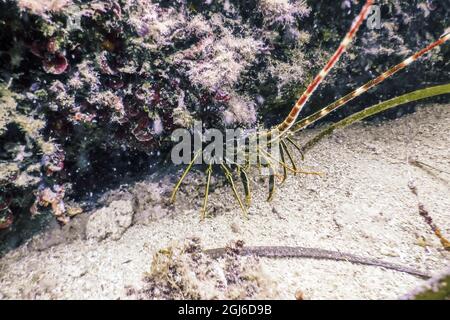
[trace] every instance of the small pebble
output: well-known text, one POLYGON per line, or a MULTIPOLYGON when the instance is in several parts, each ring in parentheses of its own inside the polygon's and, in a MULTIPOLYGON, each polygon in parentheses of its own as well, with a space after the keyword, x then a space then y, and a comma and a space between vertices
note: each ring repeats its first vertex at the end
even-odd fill
POLYGON ((295 299, 298 300, 304 300, 304 294, 302 290, 298 289, 295 293, 295 299))
POLYGON ((232 222, 230 226, 232 231, 233 232, 238 234, 241 233, 241 230, 238 223, 234 221, 235 222, 232 222))

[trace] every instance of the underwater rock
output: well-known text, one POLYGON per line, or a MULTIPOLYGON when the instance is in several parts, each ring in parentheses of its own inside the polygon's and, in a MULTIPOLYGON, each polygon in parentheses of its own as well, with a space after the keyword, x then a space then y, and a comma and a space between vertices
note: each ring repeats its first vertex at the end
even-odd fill
POLYGON ((97 241, 101 241, 109 238, 113 240, 119 240, 124 232, 130 227, 133 221, 134 212, 130 201, 119 200, 121 201, 114 201, 107 207, 102 208, 92 213, 86 225, 86 235, 87 239, 93 239, 97 241))

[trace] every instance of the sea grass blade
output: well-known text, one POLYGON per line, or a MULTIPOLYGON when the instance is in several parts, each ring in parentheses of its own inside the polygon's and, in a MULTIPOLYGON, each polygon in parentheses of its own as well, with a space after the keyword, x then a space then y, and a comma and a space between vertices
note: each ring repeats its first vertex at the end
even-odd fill
POLYGON ((381 112, 407 103, 416 101, 435 96, 446 94, 450 94, 450 82, 449 84, 434 86, 412 92, 383 102, 373 106, 369 107, 346 118, 331 125, 306 143, 302 148, 303 153, 304 152, 310 149, 325 137, 333 133, 337 129, 342 129, 356 122, 364 119, 381 112))

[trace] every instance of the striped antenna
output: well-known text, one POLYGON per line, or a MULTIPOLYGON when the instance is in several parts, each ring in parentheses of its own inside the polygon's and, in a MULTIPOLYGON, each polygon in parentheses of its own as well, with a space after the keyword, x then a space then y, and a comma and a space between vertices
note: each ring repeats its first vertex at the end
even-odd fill
POLYGON ((395 74, 409 65, 431 50, 441 45, 450 39, 450 33, 447 33, 433 43, 403 61, 399 64, 393 67, 376 78, 368 82, 354 91, 308 117, 296 123, 291 129, 293 133, 297 132, 316 121, 324 117, 334 110, 340 107, 374 87, 395 74))
POLYGON ((317 88, 345 51, 363 22, 368 17, 373 0, 367 0, 359 15, 357 17, 345 37, 336 51, 326 65, 309 85, 305 91, 298 100, 286 118, 277 128, 279 132, 278 136, 282 135, 289 130, 294 123, 302 109, 311 95, 317 88))

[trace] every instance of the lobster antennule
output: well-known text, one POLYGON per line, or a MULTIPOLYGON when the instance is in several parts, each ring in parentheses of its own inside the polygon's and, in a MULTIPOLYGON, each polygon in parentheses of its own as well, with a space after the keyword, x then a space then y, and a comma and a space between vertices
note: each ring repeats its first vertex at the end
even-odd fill
POLYGON ((363 22, 368 17, 373 0, 367 0, 359 15, 357 17, 336 51, 325 66, 309 85, 305 91, 297 101, 286 118, 277 128, 279 135, 284 134, 294 123, 303 107, 309 99, 309 98, 316 89, 335 65, 346 50, 363 22))

